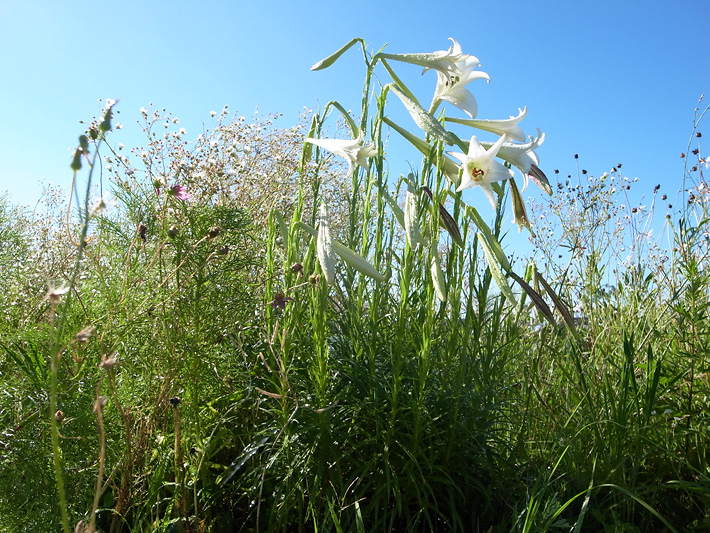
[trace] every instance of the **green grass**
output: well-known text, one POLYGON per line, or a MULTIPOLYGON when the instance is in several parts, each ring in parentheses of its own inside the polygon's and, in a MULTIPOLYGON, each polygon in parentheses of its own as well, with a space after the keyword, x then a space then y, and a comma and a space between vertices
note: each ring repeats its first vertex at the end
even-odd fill
MULTIPOLYGON (((361 114, 354 118, 335 102, 292 128, 278 128, 273 117, 256 117, 252 123, 222 113, 214 129, 192 145, 177 130, 160 139, 151 132, 172 117, 146 111, 143 116, 149 144, 129 158, 112 141, 109 106, 81 139, 71 209, 50 194, 44 211, 34 214, 0 201, 0 269, 4 282, 0 351, 0 531, 83 530, 120 531, 704 531, 710 526, 708 337, 707 210, 701 164, 686 170, 684 190, 694 195, 666 224, 674 242, 667 250, 647 238, 652 211, 630 207, 620 168, 599 179, 580 174, 577 182, 562 182, 547 204, 530 206, 537 248, 533 257, 506 258, 507 199, 516 192, 503 184, 495 216, 487 223, 456 189, 446 168, 445 123, 421 108, 393 70, 398 58, 364 53, 366 73, 361 114), (422 154, 422 165, 406 178, 388 175, 384 151, 392 92, 422 119, 426 132, 418 139, 396 124, 392 134, 403 134, 422 154), (341 117, 348 128, 337 136, 357 138, 360 131, 375 153, 343 183, 343 167, 324 149, 303 139, 317 137, 341 117), (329 249, 317 212, 324 201, 330 207, 330 238, 351 250, 329 249), (98 185, 117 200, 104 212, 92 211, 91 201, 98 185), (381 62, 399 88, 372 86, 381 62), (560 244, 568 251, 560 258, 552 251, 560 244), (100 156, 109 168, 95 173, 100 156)), ((455 138, 454 151, 468 152, 466 143, 455 138)))

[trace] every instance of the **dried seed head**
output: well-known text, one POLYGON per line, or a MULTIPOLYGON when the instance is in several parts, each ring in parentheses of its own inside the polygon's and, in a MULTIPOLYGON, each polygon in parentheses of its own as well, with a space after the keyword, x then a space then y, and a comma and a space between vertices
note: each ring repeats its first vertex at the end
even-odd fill
POLYGON ((105 370, 109 370, 118 364, 119 361, 116 353, 112 352, 108 357, 103 353, 101 357, 101 362, 99 363, 99 367, 105 370))
POLYGON ((138 227, 138 232, 139 236, 143 242, 147 242, 146 241, 147 226, 145 224, 141 223, 138 227))
POLYGON ((180 402, 181 401, 179 397, 171 397, 169 401, 173 407, 177 407, 177 406, 180 402))
POLYGON ((108 400, 109 399, 105 396, 98 396, 95 401, 93 408, 93 413, 98 414, 99 412, 103 412, 104 407, 108 400))
POLYGON ((45 298, 49 300, 53 304, 58 304, 61 300, 62 296, 67 293, 71 288, 67 286, 56 288, 50 287, 50 288, 45 298))
POLYGON ((96 328, 93 326, 88 326, 79 331, 76 335, 76 341, 79 343, 86 343, 91 337, 95 331, 96 328))
POLYGON ((174 225, 172 226, 171 226, 167 232, 168 237, 172 239, 174 239, 179 233, 179 232, 178 228, 174 225))
POLYGON ((290 268, 291 272, 300 274, 300 278, 304 276, 303 269, 303 265, 299 263, 294 263, 290 268))
POLYGON ((209 239, 213 239, 220 235, 222 233, 222 229, 218 226, 216 226, 209 231, 207 235, 209 239))

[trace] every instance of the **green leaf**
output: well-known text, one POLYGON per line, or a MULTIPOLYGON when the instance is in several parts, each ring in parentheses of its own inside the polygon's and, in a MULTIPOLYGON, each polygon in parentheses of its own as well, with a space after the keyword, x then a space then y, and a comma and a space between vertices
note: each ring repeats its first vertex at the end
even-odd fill
POLYGON ((512 268, 500 244, 497 239, 493 234, 490 228, 483 220, 478 213, 476 209, 471 206, 467 206, 467 212, 485 238, 485 240, 490 250, 497 259, 499 263, 506 272, 510 272, 512 268))
POLYGON ((283 240, 283 244, 286 249, 288 249, 288 241, 289 243, 288 234, 288 230, 284 220, 280 213, 276 209, 272 209, 271 214, 273 218, 275 218, 278 224, 281 235, 283 240))
POLYGON ((513 306, 517 305, 517 301, 513 292, 507 282, 500 265, 496 259, 496 257, 489 247, 482 233, 479 231, 478 236, 493 278, 503 294, 513 306))

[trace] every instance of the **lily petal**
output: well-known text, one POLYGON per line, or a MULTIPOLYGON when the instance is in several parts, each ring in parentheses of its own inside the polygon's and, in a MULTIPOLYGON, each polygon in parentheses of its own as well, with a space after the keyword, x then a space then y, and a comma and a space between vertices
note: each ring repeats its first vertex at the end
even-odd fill
MULTIPOLYGON (((543 190, 548 194, 552 194, 552 190, 546 177, 539 169, 539 158, 534 150, 543 144, 546 135, 538 129, 536 137, 529 136, 529 142, 523 144, 505 143, 501 146, 498 152, 498 157, 508 162, 517 168, 522 174, 525 180, 525 184, 522 190, 526 189, 529 176, 533 175, 533 181, 543 190)), ((480 142, 483 147, 492 147, 494 143, 486 142, 480 142)))
POLYGON ((363 140, 364 136, 361 131, 357 139, 346 140, 342 139, 324 139, 308 138, 304 141, 325 149, 347 160, 348 164, 348 178, 352 175, 356 163, 364 168, 367 168, 367 158, 377 156, 377 148, 371 143, 363 146, 363 140))
POLYGON ((494 159, 505 142, 505 136, 500 137, 492 146, 486 150, 482 143, 478 141, 477 137, 473 136, 470 141, 468 154, 454 153, 449 154, 460 161, 464 171, 461 183, 456 192, 469 188, 480 186, 495 209, 496 202, 490 183, 507 180, 513 176, 513 172, 494 159))
POLYGON ((454 123, 473 127, 500 135, 504 135, 513 140, 524 142, 525 136, 523 131, 517 124, 527 115, 527 106, 521 110, 516 118, 512 116, 508 119, 499 120, 477 119, 460 119, 447 117, 447 121, 454 123))

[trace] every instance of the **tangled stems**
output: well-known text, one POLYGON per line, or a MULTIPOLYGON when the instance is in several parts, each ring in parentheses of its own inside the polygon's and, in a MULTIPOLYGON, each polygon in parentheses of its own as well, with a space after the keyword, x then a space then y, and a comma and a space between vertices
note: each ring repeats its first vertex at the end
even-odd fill
MULTIPOLYGON (((50 355, 51 367, 49 399, 50 406, 49 414, 52 449, 53 467, 58 496, 63 529, 64 533, 70 533, 66 494, 62 471, 59 435, 59 412, 57 408, 58 380, 58 364, 63 351, 61 340, 64 332, 72 294, 81 268, 81 263, 86 245, 90 217, 89 208, 89 200, 94 166, 99 153, 98 149, 104 139, 103 134, 98 137, 96 149, 90 163, 90 170, 88 178, 83 213, 84 222, 81 231, 77 253, 65 298, 59 316, 58 322, 55 329, 55 313, 60 304, 61 294, 53 289, 49 292, 48 297, 50 301, 50 329, 53 333, 50 342, 50 355)), ((74 171, 70 196, 75 193, 77 173, 81 166, 76 157, 72 167, 74 171)), ((81 146, 77 153, 87 153, 87 149, 84 145, 84 141, 80 139, 81 146)), ((67 220, 67 233, 69 228, 67 220)), ((107 114, 111 112, 109 107, 107 114)))

